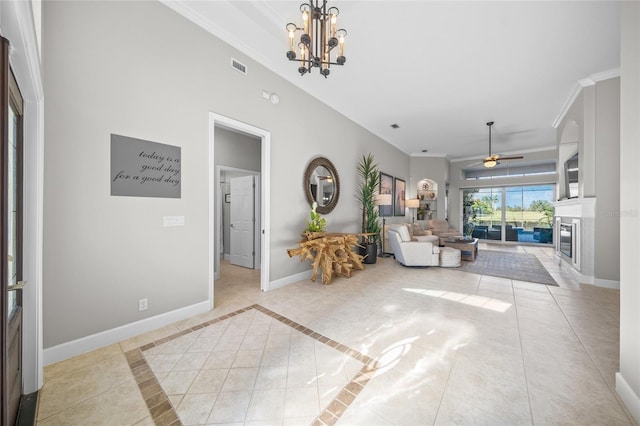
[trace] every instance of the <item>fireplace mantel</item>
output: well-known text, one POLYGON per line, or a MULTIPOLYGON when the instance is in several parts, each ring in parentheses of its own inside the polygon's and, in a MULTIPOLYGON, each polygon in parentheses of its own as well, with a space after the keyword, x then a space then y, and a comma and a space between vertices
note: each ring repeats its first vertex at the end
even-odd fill
POLYGON ((590 198, 577 198, 561 200, 553 203, 554 209, 554 217, 579 218, 595 218, 596 206, 596 200, 595 196, 590 198))

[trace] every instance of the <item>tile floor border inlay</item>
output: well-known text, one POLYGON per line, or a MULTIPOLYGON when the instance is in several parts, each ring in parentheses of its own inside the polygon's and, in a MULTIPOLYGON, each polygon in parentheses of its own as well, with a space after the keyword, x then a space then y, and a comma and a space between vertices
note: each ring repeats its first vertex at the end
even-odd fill
POLYGON ((310 329, 277 313, 257 304, 249 306, 196 325, 140 347, 126 352, 125 356, 154 422, 158 425, 178 425, 182 424, 175 409, 160 384, 144 356, 142 352, 206 327, 226 320, 253 309, 271 317, 276 320, 308 336, 317 341, 341 352, 365 364, 348 384, 344 386, 335 398, 324 409, 318 417, 313 421, 312 425, 334 425, 372 378, 379 367, 379 363, 373 358, 310 329))

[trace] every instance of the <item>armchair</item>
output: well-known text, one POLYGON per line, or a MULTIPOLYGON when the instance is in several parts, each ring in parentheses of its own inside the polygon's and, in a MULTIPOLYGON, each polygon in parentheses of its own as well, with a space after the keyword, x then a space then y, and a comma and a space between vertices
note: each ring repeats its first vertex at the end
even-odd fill
POLYGON ((430 241, 413 241, 406 226, 402 225, 390 225, 388 233, 390 242, 395 257, 403 266, 439 266, 439 256, 440 250, 437 244, 430 241))

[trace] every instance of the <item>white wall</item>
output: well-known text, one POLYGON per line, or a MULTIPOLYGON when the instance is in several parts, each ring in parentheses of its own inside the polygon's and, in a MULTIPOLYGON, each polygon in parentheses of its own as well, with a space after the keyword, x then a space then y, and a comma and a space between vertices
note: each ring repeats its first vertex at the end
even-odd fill
POLYGON ((309 265, 288 257, 286 249, 295 246, 309 209, 302 189, 303 172, 310 159, 319 155, 327 156, 339 171, 342 188, 338 207, 326 217, 329 231, 358 231, 360 212, 354 197, 357 163, 362 154, 373 152, 382 169, 398 175, 409 168, 409 157, 157 2, 92 2, 58 1, 44 3, 43 62, 45 70, 47 147, 45 153, 45 245, 44 280, 45 348, 205 301, 209 290, 208 273, 208 113, 213 112, 271 131, 271 282, 309 269, 309 265), (109 195, 109 136, 111 132, 182 147, 182 199, 115 197, 109 195), (167 229, 161 226, 163 215, 185 215, 187 226, 167 229), (229 66, 231 55, 248 65, 249 73, 245 77, 229 66), (277 106, 262 98, 262 88, 279 93, 281 101, 277 106), (318 123, 331 123, 332 133, 308 131, 318 123), (149 298, 149 311, 137 312, 137 300, 143 297, 149 298))
POLYGON ((640 181, 640 146, 638 142, 640 138, 640 2, 623 2, 621 16, 622 22, 621 45, 621 95, 620 134, 621 138, 620 157, 620 190, 622 195, 620 202, 620 251, 620 371, 616 377, 616 389, 637 422, 640 422, 640 354, 640 286, 638 282, 638 266, 640 262, 640 252, 637 247, 640 240, 640 193, 637 186, 640 181))

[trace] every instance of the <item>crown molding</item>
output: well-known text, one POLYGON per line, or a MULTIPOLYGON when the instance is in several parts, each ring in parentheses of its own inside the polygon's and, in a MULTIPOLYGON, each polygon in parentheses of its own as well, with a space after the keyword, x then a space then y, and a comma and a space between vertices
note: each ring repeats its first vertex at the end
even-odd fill
POLYGON ((620 69, 618 68, 613 69, 593 74, 578 81, 572 90, 567 100, 552 125, 553 128, 557 129, 560 124, 577 98, 580 94, 583 88, 595 85, 598 82, 621 76, 620 75, 620 69))

